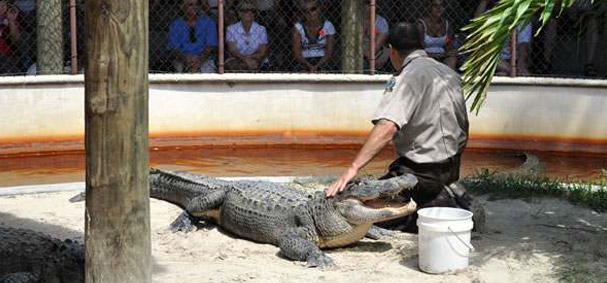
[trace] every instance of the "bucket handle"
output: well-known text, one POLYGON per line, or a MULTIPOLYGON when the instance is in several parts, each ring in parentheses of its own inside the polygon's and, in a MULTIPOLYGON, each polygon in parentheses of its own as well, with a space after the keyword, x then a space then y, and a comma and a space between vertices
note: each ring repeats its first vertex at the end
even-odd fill
POLYGON ((460 238, 459 235, 452 230, 451 227, 447 227, 450 232, 462 243, 467 247, 468 247, 471 252, 474 252, 475 250, 475 248, 469 243, 460 238))

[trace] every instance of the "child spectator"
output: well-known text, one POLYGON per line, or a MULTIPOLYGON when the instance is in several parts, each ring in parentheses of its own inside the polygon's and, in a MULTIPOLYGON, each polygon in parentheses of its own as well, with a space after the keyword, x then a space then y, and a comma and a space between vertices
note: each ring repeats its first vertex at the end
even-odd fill
MULTIPOLYGON (((382 70, 389 60, 390 52, 386 42, 388 36, 389 28, 388 21, 382 16, 376 13, 374 26, 375 40, 374 44, 375 56, 375 70, 382 70)), ((363 25, 363 49, 365 68, 369 69, 370 47, 369 23, 370 5, 370 0, 365 0, 365 5, 363 25)))

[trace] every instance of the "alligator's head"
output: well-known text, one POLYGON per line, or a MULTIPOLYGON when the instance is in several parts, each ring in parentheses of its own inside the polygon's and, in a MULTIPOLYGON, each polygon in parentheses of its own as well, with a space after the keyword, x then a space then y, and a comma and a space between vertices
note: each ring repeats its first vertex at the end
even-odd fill
POLYGON ((417 208, 416 204, 413 200, 400 198, 400 193, 404 190, 411 189, 417 184, 417 178, 411 174, 405 174, 400 176, 384 180, 364 180, 351 182, 346 189, 336 196, 335 205, 340 214, 351 224, 369 224, 393 219, 403 217, 415 212, 417 208))

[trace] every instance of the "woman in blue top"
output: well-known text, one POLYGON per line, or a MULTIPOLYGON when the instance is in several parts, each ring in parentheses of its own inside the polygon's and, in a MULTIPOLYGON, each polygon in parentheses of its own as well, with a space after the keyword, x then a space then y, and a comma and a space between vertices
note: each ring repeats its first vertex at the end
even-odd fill
POLYGON ((198 0, 183 0, 182 9, 184 16, 178 18, 171 23, 169 30, 169 37, 168 48, 173 54, 173 66, 177 72, 204 72, 206 73, 215 72, 214 53, 217 47, 217 29, 215 24, 210 17, 203 13, 200 13, 200 8, 198 0))
POLYGON ((293 32, 292 46, 293 56, 296 62, 293 71, 306 71, 311 72, 335 70, 335 65, 331 60, 335 39, 335 28, 330 21, 322 19, 320 8, 318 1, 312 0, 304 0, 301 6, 303 14, 304 21, 298 21, 295 25, 293 32))
POLYGON ((429 0, 429 11, 425 18, 420 19, 418 24, 420 32, 420 38, 424 45, 424 49, 429 56, 447 65, 455 70, 457 61, 456 52, 453 46, 453 32, 447 20, 443 19, 444 9, 442 0, 429 0))

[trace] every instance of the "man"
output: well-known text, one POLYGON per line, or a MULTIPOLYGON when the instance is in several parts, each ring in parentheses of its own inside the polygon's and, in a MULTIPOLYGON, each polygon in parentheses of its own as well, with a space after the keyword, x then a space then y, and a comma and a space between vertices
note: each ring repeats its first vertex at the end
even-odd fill
POLYGON ((465 101, 461 91, 461 85, 459 75, 449 67, 431 58, 426 54, 420 41, 417 24, 399 23, 390 32, 388 40, 390 47, 390 61, 399 72, 388 83, 383 95, 378 109, 372 120, 374 126, 363 146, 345 173, 327 189, 326 196, 332 197, 345 188, 347 183, 352 180, 365 165, 373 158, 392 140, 399 158, 390 165, 389 173, 379 179, 389 178, 407 173, 413 173, 418 179, 418 183, 413 190, 405 193, 418 203, 418 207, 439 206, 456 206, 455 200, 450 197, 444 187, 459 179, 460 157, 467 143, 468 133, 468 121, 465 101))
POLYGON ((197 72, 212 73, 216 71, 214 60, 214 53, 217 47, 217 29, 215 24, 212 19, 205 14, 200 12, 199 0, 183 0, 182 5, 183 16, 176 19, 172 22, 169 28, 168 49, 171 51, 174 58, 173 65, 177 72, 197 72))

